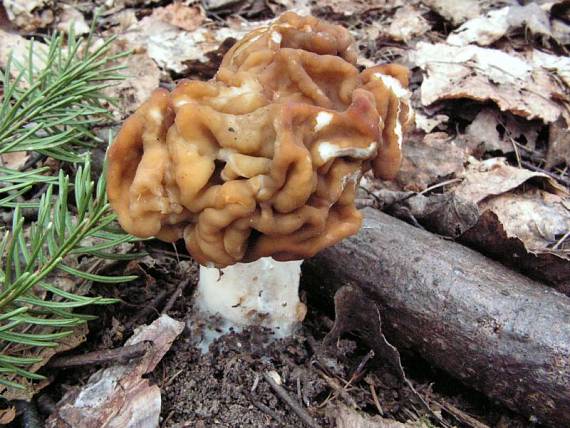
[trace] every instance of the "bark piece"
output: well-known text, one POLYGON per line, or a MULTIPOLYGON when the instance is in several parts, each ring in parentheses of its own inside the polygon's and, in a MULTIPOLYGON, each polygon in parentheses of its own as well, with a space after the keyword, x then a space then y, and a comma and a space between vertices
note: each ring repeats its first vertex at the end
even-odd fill
POLYGON ((55 411, 46 422, 47 427, 58 427, 80 426, 88 428, 106 427, 110 428, 149 427, 158 426, 161 404, 160 388, 152 384, 142 376, 153 371, 184 327, 184 323, 176 321, 165 314, 149 325, 140 327, 126 343, 127 346, 146 341, 152 342, 152 348, 142 359, 112 366, 98 371, 90 377, 86 385, 70 389, 59 402, 55 411))
POLYGON ((364 210, 365 220, 360 233, 324 251, 305 263, 304 270, 309 298, 332 301, 335 290, 348 283, 355 284, 380 306, 385 323, 384 329, 387 339, 403 348, 415 350, 431 363, 445 370, 465 383, 518 412, 535 416, 542 423, 554 426, 568 425, 570 419, 570 298, 512 271, 472 250, 413 227, 368 207, 364 210))

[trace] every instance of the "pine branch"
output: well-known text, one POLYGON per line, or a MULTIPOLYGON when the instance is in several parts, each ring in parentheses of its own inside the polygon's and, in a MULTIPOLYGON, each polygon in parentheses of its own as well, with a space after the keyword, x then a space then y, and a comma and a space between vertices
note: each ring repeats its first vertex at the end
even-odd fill
POLYGON ((21 376, 31 379, 41 379, 39 375, 26 370, 25 367, 39 362, 36 358, 28 358, 31 347, 57 347, 57 341, 72 333, 72 328, 86 321, 72 312, 73 308, 86 305, 114 303, 114 299, 80 296, 64 291, 48 281, 48 275, 56 270, 66 272, 80 279, 108 283, 119 283, 132 280, 134 276, 104 276, 80 271, 65 262, 68 255, 92 254, 94 250, 80 245, 85 239, 98 236, 97 256, 105 256, 104 250, 132 240, 129 235, 98 232, 114 220, 114 215, 110 214, 106 197, 104 176, 95 184, 91 179, 90 165, 88 160, 85 165, 78 168, 73 187, 73 201, 70 197, 69 177, 60 172, 57 184, 50 184, 39 204, 38 219, 26 228, 19 207, 15 209, 11 231, 6 231, 0 245, 0 285, 0 338, 2 342, 0 360, 0 384, 13 387, 20 387, 5 375, 21 376), (70 202, 74 202, 77 211, 72 213, 69 208, 70 202), (52 299, 42 299, 41 295, 52 295, 52 299), (15 348, 19 349, 17 353, 11 352, 15 348))
POLYGON ((91 131, 92 125, 108 116, 108 111, 104 107, 103 102, 113 102, 101 94, 102 89, 112 85, 114 81, 124 78, 118 73, 123 67, 111 65, 115 61, 129 53, 109 54, 114 38, 110 38, 97 47, 92 46, 91 37, 79 40, 71 30, 67 37, 57 34, 47 40, 45 45, 32 42, 26 64, 19 61, 12 55, 4 70, 0 72, 0 80, 4 89, 4 95, 0 107, 0 154, 18 151, 36 151, 59 160, 74 162, 83 161, 77 152, 78 148, 92 146, 94 142, 102 142, 91 131))
POLYGON ((43 363, 42 352, 49 348, 55 348, 78 327, 95 317, 74 312, 78 307, 113 303, 117 300, 83 295, 78 284, 94 281, 113 284, 133 280, 134 276, 105 276, 80 270, 74 262, 81 256, 93 258, 128 259, 137 258, 140 254, 114 254, 118 245, 134 241, 134 237, 111 230, 110 225, 115 222, 106 198, 104 172, 96 183, 92 180, 89 156, 85 153, 79 154, 78 150, 101 142, 91 131, 94 125, 108 114, 102 102, 111 102, 100 91, 124 76, 117 74, 121 67, 111 66, 111 62, 129 53, 110 55, 111 38, 96 48, 91 45, 91 35, 85 40, 78 40, 71 31, 67 38, 57 33, 40 50, 32 44, 26 61, 20 62, 12 59, 0 74, 4 92, 0 107, 0 154, 16 151, 34 151, 59 160, 79 164, 73 178, 61 171, 57 177, 47 175, 49 168, 40 168, 29 172, 0 167, 0 209, 14 208, 11 227, 0 228, 0 396, 11 389, 25 389, 28 382, 43 379, 36 371, 43 363), (73 290, 64 289, 53 279, 64 274, 77 280, 73 290), (24 207, 34 207, 37 211, 37 219, 29 224, 22 214, 24 207), (31 189, 45 189, 38 202, 24 200, 31 189))

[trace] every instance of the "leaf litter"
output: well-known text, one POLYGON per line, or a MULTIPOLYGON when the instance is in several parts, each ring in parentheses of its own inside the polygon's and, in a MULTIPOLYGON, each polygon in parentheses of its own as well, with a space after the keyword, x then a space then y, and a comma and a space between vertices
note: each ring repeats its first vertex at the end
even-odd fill
MULTIPOLYGON (((114 111, 117 121, 133 111, 158 85, 170 87, 181 77, 211 78, 225 50, 241 35, 287 9, 315 14, 349 27, 359 44, 362 64, 394 60, 412 68, 412 102, 416 111, 416 130, 405 147, 402 170, 395 185, 365 180, 362 198, 417 225, 461 241, 564 292, 569 293, 570 204, 567 192, 568 175, 569 66, 567 52, 570 34, 564 2, 520 5, 510 2, 429 0, 421 1, 276 0, 267 2, 161 2, 125 0, 98 1, 105 9, 100 25, 101 38, 117 34, 116 50, 132 49, 134 54, 120 60, 129 77, 110 94, 119 96, 119 107, 114 111)), ((165 426, 205 426, 204 421, 232 427, 232 418, 251 422, 251 426, 298 426, 298 422, 259 377, 259 369, 276 369, 289 392, 323 423, 335 422, 339 426, 420 426, 427 409, 419 410, 411 390, 377 366, 382 356, 360 380, 346 385, 363 354, 363 344, 340 334, 334 346, 339 350, 319 372, 313 366, 318 351, 311 346, 323 339, 333 324, 326 322, 326 308, 316 308, 301 333, 289 342, 276 342, 271 350, 254 341, 262 332, 235 333, 213 344, 209 355, 203 356, 193 349, 185 332, 151 375, 162 392, 161 423, 165 426), (379 396, 375 401, 369 383, 379 396)), ((118 346, 135 326, 128 321, 144 305, 152 310, 136 322, 143 323, 151 318, 159 289, 181 274, 175 266, 183 253, 160 245, 143 244, 154 256, 151 264, 130 265, 147 279, 107 293, 122 297, 124 314, 103 315, 103 330, 90 333, 87 348, 101 344, 118 346)), ((17 1, 4 2, 9 20, 22 33, 0 32, 0 46, 20 47, 30 42, 26 34, 54 25, 82 30, 82 21, 92 13, 83 4, 58 6, 48 1, 29 2, 24 9, 17 1)), ((430 401, 433 391, 412 379, 413 385, 434 411, 441 412, 437 400, 478 412, 471 402, 445 396, 430 401)), ((85 381, 93 370, 72 370, 56 377, 59 383, 85 381)), ((173 311, 181 320, 187 317, 191 293, 180 300, 173 311)), ((494 409, 495 415, 479 413, 478 418, 489 422, 514 418, 494 409)), ((47 393, 60 398, 63 394, 57 383, 47 388, 47 393)), ((455 419, 448 411, 446 418, 463 424, 469 419, 455 419)), ((134 384, 154 388, 139 377, 134 384)))

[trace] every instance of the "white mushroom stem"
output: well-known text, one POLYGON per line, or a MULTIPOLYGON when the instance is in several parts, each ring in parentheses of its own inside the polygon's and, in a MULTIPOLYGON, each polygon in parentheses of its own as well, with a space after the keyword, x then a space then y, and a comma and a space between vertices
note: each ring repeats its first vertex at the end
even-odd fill
POLYGON ((301 261, 280 262, 268 257, 249 263, 240 263, 221 269, 201 266, 196 300, 198 309, 203 313, 220 316, 238 330, 245 326, 258 325, 273 329, 276 337, 284 337, 293 333, 306 314, 306 306, 300 301, 298 293, 301 261))

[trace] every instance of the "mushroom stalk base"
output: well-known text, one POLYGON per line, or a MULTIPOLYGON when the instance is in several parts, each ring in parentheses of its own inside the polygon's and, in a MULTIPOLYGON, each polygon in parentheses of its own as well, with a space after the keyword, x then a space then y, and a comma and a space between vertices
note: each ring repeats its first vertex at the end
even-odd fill
MULTIPOLYGON (((306 307, 299 299, 298 291, 300 278, 301 261, 278 262, 268 256, 251 263, 240 263, 221 269, 201 266, 200 270, 196 301, 198 310, 207 315, 218 315, 224 322, 221 330, 229 331, 231 327, 235 330, 254 325, 271 328, 277 338, 285 337, 293 333, 295 329, 304 318, 306 313, 306 307)), ((206 334, 205 342, 211 342, 215 337, 208 339, 206 334)))

